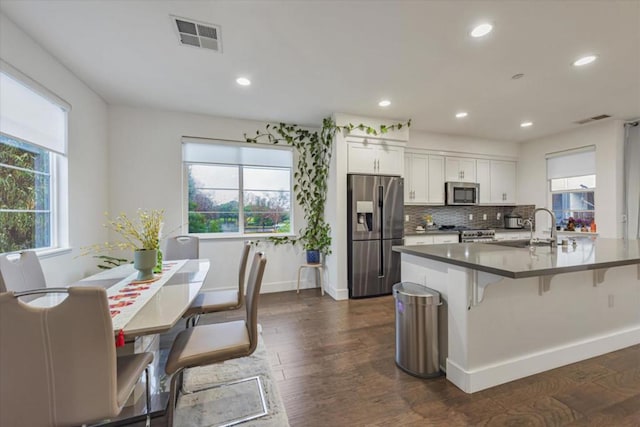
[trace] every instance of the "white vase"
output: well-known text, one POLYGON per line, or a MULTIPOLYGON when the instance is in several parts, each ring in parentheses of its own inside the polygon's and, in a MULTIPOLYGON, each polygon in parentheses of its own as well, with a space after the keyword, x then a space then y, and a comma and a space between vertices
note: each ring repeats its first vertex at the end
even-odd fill
POLYGON ((157 263, 157 249, 143 249, 134 251, 134 262, 133 264, 135 269, 139 271, 136 280, 141 281, 150 280, 154 278, 153 270, 157 263))

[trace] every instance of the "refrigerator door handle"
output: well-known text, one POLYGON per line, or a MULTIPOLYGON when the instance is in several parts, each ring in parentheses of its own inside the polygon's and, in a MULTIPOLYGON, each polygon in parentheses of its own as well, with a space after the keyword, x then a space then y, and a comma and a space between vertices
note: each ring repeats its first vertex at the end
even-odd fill
POLYGON ((378 188, 378 200, 379 216, 378 214, 379 222, 380 237, 379 252, 379 259, 378 274, 378 278, 384 278, 384 259, 383 240, 384 232, 383 227, 384 223, 383 216, 383 207, 384 187, 380 185, 378 188))

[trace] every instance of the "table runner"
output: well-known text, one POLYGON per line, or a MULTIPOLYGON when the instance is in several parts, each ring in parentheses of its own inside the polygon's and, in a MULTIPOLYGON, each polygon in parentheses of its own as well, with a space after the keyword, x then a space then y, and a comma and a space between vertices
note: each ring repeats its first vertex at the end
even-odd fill
POLYGON ((122 330, 139 311, 160 289, 188 260, 172 260, 162 262, 162 272, 157 279, 150 282, 137 282, 135 279, 138 273, 134 272, 128 276, 107 289, 107 293, 114 332, 122 330))

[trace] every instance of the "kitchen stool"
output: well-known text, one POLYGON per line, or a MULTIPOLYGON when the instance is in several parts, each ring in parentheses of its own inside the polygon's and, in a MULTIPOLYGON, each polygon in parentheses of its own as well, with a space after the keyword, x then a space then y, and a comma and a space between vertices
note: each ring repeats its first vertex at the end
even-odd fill
POLYGON ((324 296, 323 277, 323 266, 321 263, 313 264, 305 263, 300 266, 298 272, 297 289, 297 293, 299 293, 300 279, 301 272, 303 268, 307 268, 318 269, 319 271, 320 277, 320 281, 321 295, 324 296))

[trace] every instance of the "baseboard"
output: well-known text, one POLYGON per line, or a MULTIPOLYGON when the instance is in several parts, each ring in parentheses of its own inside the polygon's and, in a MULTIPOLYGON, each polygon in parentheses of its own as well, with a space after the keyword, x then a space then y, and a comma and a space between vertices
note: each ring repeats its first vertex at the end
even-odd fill
POLYGON ((447 358, 446 376, 448 380, 467 393, 472 393, 511 381, 587 359, 631 346, 640 343, 640 326, 619 331, 609 334, 571 343, 539 352, 530 354, 517 358, 509 359, 496 364, 486 366, 470 371, 465 370, 453 361, 447 358))
MULTIPOLYGON (((275 282, 263 283, 261 289, 261 294, 292 291, 297 291, 297 281, 283 281, 281 282, 275 282)), ((329 284, 325 283, 325 293, 329 294, 334 300, 344 300, 348 299, 348 289, 337 289, 329 284)), ((300 285, 300 289, 310 289, 315 288, 319 289, 319 286, 312 281, 301 281, 300 285)), ((238 288, 227 287, 222 288, 204 288, 201 290, 229 290, 236 289, 238 288)))

